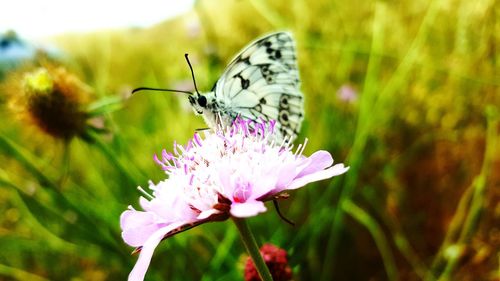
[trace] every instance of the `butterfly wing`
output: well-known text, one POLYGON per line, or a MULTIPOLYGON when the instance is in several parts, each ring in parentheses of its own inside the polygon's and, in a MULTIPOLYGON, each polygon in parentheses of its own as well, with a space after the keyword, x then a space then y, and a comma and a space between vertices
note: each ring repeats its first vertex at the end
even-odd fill
POLYGON ((237 116, 247 119, 258 121, 262 118, 267 121, 276 120, 276 127, 280 135, 278 141, 287 136, 293 140, 299 132, 303 118, 303 96, 299 89, 300 85, 294 40, 289 32, 279 32, 264 37, 248 45, 228 66, 214 87, 215 99, 222 108, 223 114, 229 114, 233 119, 237 116))

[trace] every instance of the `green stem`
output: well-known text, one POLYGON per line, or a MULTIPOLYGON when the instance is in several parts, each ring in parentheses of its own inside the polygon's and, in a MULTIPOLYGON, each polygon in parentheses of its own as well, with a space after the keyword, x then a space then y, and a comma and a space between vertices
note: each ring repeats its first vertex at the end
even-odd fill
MULTIPOLYGON (((462 213, 455 214, 455 216, 461 218, 462 226, 458 238, 453 242, 445 240, 437 255, 438 258, 445 256, 444 252, 452 246, 461 247, 469 243, 478 227, 480 217, 485 206, 486 189, 488 185, 487 181, 492 171, 492 166, 497 154, 496 147, 499 136, 497 130, 500 120, 500 111, 495 106, 488 106, 486 110, 487 123, 486 138, 486 143, 485 154, 480 173, 474 180, 472 184, 464 194, 468 197, 464 200, 467 204, 465 207, 457 209, 462 213), (451 245, 445 244, 447 241, 451 245)), ((454 271, 458 265, 462 254, 460 253, 448 257, 443 271, 439 277, 439 281, 451 280, 454 271)), ((462 207, 462 199, 459 206, 462 207)), ((455 231, 458 232, 458 230, 450 229, 455 231)))
MULTIPOLYGON (((346 175, 345 184, 341 189, 338 201, 338 206, 342 206, 343 202, 350 199, 355 190, 357 183, 358 177, 362 164, 363 155, 365 153, 365 147, 371 134, 370 130, 373 123, 373 105, 377 101, 379 85, 379 75, 381 62, 381 58, 376 56, 370 55, 366 77, 364 83, 363 91, 359 114, 356 127, 356 132, 354 142, 346 163, 349 163, 350 169, 349 173, 346 175)), ((331 280, 333 273, 336 269, 331 264, 334 259, 339 242, 340 233, 343 228, 344 211, 343 208, 335 208, 333 215, 333 222, 330 231, 329 237, 326 243, 326 255, 324 260, 321 278, 323 280, 331 280)), ((381 2, 376 5, 373 23, 373 38, 371 47, 371 51, 375 52, 383 49, 384 39, 384 31, 387 9, 386 4, 381 2)), ((331 194, 328 194, 322 198, 331 198, 331 194)))
POLYGON ((273 281, 271 274, 262 257, 260 253, 259 248, 253 235, 245 219, 232 217, 232 218, 238 229, 243 242, 247 250, 253 261, 259 275, 263 281, 273 281))
MULTIPOLYGON (((396 216, 389 213, 384 212, 384 207, 380 206, 380 204, 376 203, 379 200, 375 200, 365 192, 361 193, 368 204, 369 204, 373 210, 380 210, 371 217, 377 216, 381 218, 384 225, 379 224, 382 229, 385 224, 392 236, 392 241, 401 254, 412 267, 415 273, 419 276, 421 280, 434 281, 434 279, 430 278, 426 280, 429 270, 420 258, 409 241, 396 216)), ((387 174, 385 180, 387 182, 393 182, 397 180, 392 176, 387 177, 387 174)), ((368 186, 364 186, 361 190, 368 190, 374 187, 368 186)))
POLYGON ((425 280, 430 280, 435 277, 439 275, 442 270, 445 263, 445 253, 448 248, 453 245, 455 240, 457 240, 463 223, 467 215, 467 213, 471 200, 473 192, 473 187, 471 184, 464 192, 459 201, 455 212, 451 221, 449 225, 443 241, 431 265, 430 273, 429 271, 425 280))
POLYGON ((11 277, 14 279, 21 280, 45 281, 46 281, 50 280, 41 276, 25 271, 21 269, 15 268, 4 264, 0 264, 0 275, 11 277))
MULTIPOLYGON (((340 192, 338 202, 339 206, 351 198, 355 191, 358 179, 357 177, 362 165, 363 154, 366 154, 366 144, 374 134, 373 130, 388 122, 390 115, 379 113, 390 107, 389 102, 408 78, 427 37, 428 32, 436 17, 440 1, 433 1, 429 6, 420 26, 418 32, 407 53, 387 83, 382 89, 379 84, 381 72, 381 57, 377 57, 386 43, 384 39, 385 30, 388 25, 387 18, 387 4, 377 1, 373 22, 373 37, 367 71, 361 96, 360 107, 356 128, 356 133, 353 145, 347 161, 351 167, 349 172, 346 176, 346 183, 340 192), (380 115, 383 119, 379 119, 380 115)), ((343 228, 343 222, 344 212, 343 208, 335 208, 333 216, 333 221, 326 247, 326 255, 323 266, 322 280, 330 280, 335 269, 331 264, 338 247, 340 234, 343 228)), ((327 196, 323 198, 332 198, 327 196)))
MULTIPOLYGON (((67 192, 62 192, 58 185, 53 180, 55 172, 48 166, 44 172, 40 168, 39 159, 31 153, 15 143, 7 137, 0 134, 0 151, 4 151, 14 158, 25 170, 35 177, 44 192, 57 203, 49 207, 46 202, 40 201, 33 196, 34 202, 38 203, 42 208, 55 213, 64 221, 61 210, 71 210, 77 214, 83 225, 94 226, 101 225, 96 219, 88 215, 78 203, 75 203, 75 199, 71 200, 67 192)), ((109 228, 98 227, 95 231, 89 232, 90 241, 99 245, 109 246, 111 250, 118 251, 121 249, 117 242, 109 235, 113 231, 109 228)), ((26 192, 15 185, 8 178, 6 173, 0 170, 0 183, 13 188, 18 192, 18 196, 26 192)), ((79 186, 71 184, 71 188, 77 189, 79 186)), ((32 198, 31 195, 25 198, 32 198)), ((31 204, 25 204, 28 206, 31 204)))
POLYGON ((230 251, 234 243, 237 238, 237 233, 235 229, 231 227, 226 233, 223 240, 221 241, 214 239, 214 244, 216 249, 214 255, 209 264, 208 269, 200 281, 206 281, 211 280, 214 278, 208 273, 213 272, 217 272, 221 270, 223 263, 228 262, 234 262, 234 258, 231 258, 230 251))
POLYGON ((17 144, 12 140, 4 135, 0 135, 0 150, 7 154, 14 159, 16 159, 23 168, 34 176, 40 184, 57 192, 60 192, 57 186, 53 182, 47 175, 49 173, 52 177, 52 173, 46 172, 48 171, 43 172, 39 169, 39 165, 35 164, 36 160, 34 156, 28 152, 22 147, 17 144))
POLYGON ((375 242, 379 251, 381 255, 384 266, 387 274, 388 280, 394 281, 398 279, 398 271, 388 242, 381 228, 376 221, 370 215, 355 204, 350 200, 345 200, 342 205, 342 209, 360 223, 367 228, 375 242))
POLYGON ((106 159, 111 162, 114 166, 122 175, 129 183, 135 184, 140 177, 137 172, 131 169, 126 167, 122 162, 116 152, 113 150, 100 139, 98 135, 94 134, 89 135, 91 142, 106 158, 106 159))

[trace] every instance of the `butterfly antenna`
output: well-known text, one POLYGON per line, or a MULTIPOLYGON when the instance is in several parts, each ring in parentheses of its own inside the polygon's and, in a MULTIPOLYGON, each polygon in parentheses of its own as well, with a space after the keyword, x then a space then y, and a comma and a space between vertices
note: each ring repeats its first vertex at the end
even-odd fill
POLYGON ((200 94, 197 88, 197 84, 196 83, 193 69, 188 57, 188 55, 186 52, 185 57, 185 58, 189 66, 191 73, 195 89, 195 90, 198 95, 200 94))
POLYGON ((193 95, 193 93, 189 91, 170 89, 154 88, 148 87, 140 87, 133 90, 132 93, 133 94, 139 91, 147 90, 156 91, 173 92, 184 93, 189 95, 193 95))

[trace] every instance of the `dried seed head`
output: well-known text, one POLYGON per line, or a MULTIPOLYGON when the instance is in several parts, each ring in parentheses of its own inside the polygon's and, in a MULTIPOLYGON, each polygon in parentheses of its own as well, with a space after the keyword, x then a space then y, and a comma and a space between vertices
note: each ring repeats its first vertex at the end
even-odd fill
POLYGON ((12 100, 11 104, 14 110, 19 113, 22 118, 35 125, 44 132, 55 138, 67 141, 76 136, 83 136, 88 127, 87 122, 88 115, 85 110, 90 93, 90 88, 79 80, 76 76, 70 73, 65 68, 49 65, 21 74, 14 75, 14 79, 10 79, 7 83, 6 89, 12 100))

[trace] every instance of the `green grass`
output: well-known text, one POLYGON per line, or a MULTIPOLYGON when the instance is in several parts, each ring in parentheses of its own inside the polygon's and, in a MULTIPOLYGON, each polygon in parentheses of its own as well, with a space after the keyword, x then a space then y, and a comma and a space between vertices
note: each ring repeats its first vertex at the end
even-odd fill
MULTIPOLYGON (((40 134, 33 127, 15 119, 8 109, 7 91, 1 91, 2 118, 8 120, 0 130, 0 210, 4 215, 0 217, 0 280, 50 280, 124 280, 137 259, 120 238, 119 215, 131 204, 138 207, 137 184, 145 187, 150 179, 156 182, 164 178, 164 174, 152 160, 152 154, 171 149, 174 140, 184 144, 197 128, 205 127, 201 117, 194 116, 184 95, 140 92, 130 97, 131 89, 141 86, 174 88, 191 80, 183 55, 189 53, 200 89, 209 90, 231 58, 247 43, 264 34, 278 30, 291 30, 296 38, 306 115, 299 141, 310 139, 304 154, 320 149, 329 150, 337 161, 351 166, 348 174, 302 188, 281 204, 281 211, 297 223, 295 227, 286 224, 272 211, 248 220, 259 243, 271 242, 287 250, 296 280, 494 280, 498 277, 499 198, 499 147, 500 57, 500 10, 496 1, 355 1, 224 1, 198 1, 193 12, 150 28, 64 36, 53 39, 67 54, 64 65, 76 73, 94 92, 93 100, 113 104, 109 97, 118 97, 118 107, 107 110, 101 120, 109 133, 94 136, 93 143, 74 138, 68 145, 40 134), (342 101, 336 93, 343 84, 352 87, 358 96, 355 102, 342 101)), ((232 223, 228 221, 203 225, 168 239, 158 246, 146 280, 241 280, 245 250, 232 223)))

